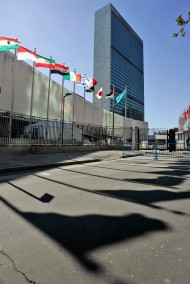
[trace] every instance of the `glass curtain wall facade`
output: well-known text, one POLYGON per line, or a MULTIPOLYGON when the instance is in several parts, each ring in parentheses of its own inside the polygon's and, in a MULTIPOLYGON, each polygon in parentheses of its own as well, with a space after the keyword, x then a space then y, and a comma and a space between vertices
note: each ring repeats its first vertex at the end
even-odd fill
POLYGON ((97 11, 96 10, 95 17, 94 43, 94 76, 97 80, 98 84, 95 86, 94 99, 94 103, 99 107, 113 112, 113 100, 107 99, 105 95, 111 92, 113 88, 117 96, 126 88, 127 92, 125 104, 125 97, 117 104, 115 102, 114 112, 125 117, 125 105, 126 107, 126 117, 137 120, 144 121, 144 75, 143 52, 143 42, 140 38, 124 19, 112 5, 109 4, 97 11), (98 100, 95 95, 102 86, 103 88, 103 99, 98 100))

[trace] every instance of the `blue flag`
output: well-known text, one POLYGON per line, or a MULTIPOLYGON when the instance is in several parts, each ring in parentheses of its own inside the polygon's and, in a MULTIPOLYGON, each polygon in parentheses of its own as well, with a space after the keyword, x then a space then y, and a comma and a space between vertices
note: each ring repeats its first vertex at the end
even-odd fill
POLYGON ((121 100, 125 95, 126 90, 124 90, 121 94, 117 96, 116 101, 118 104, 121 100))

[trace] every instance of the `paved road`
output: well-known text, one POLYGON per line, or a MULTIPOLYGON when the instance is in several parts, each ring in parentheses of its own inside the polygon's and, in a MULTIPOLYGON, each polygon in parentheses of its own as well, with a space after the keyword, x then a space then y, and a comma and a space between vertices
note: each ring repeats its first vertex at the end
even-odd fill
POLYGON ((189 224, 190 206, 190 165, 189 161, 177 159, 163 159, 155 162, 152 158, 140 157, 134 157, 125 159, 108 160, 80 165, 73 165, 46 169, 21 172, 1 173, 0 180, 0 194, 1 198, 0 209, 0 284, 21 284, 30 283, 43 284, 47 283, 54 284, 96 283, 135 284, 152 284, 156 283, 175 284, 189 284, 190 274, 190 228, 189 224))

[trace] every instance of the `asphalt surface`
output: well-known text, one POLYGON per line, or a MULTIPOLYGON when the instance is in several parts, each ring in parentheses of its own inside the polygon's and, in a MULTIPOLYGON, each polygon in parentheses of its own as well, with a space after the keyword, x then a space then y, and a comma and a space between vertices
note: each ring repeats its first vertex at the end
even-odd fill
POLYGON ((80 156, 74 152, 71 156, 54 156, 48 158, 37 156, 33 157, 27 156, 28 160, 17 159, 13 156, 8 172, 0 172, 0 284, 23 284, 28 283, 43 284, 47 283, 56 284, 66 283, 71 284, 79 283, 100 284, 149 284, 160 283, 169 284, 190 284, 190 228, 189 224, 190 208, 190 161, 185 159, 167 158, 159 158, 157 162, 151 157, 137 157, 121 158, 121 152, 84 153, 80 156), (15 166, 47 165, 49 161, 49 167, 13 170, 15 166), (73 161, 73 164, 60 164, 73 161), (82 159, 84 164, 77 164, 77 160, 81 163, 82 159))

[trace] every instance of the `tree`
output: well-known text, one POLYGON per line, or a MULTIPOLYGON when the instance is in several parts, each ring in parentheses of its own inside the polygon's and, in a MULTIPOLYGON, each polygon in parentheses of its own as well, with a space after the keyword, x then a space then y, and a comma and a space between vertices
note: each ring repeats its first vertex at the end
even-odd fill
POLYGON ((177 32, 172 35, 174 37, 178 37, 176 36, 181 35, 181 37, 184 37, 186 34, 185 27, 190 21, 190 11, 189 9, 187 19, 184 19, 182 15, 179 15, 176 20, 177 24, 180 28, 178 32, 177 32))

